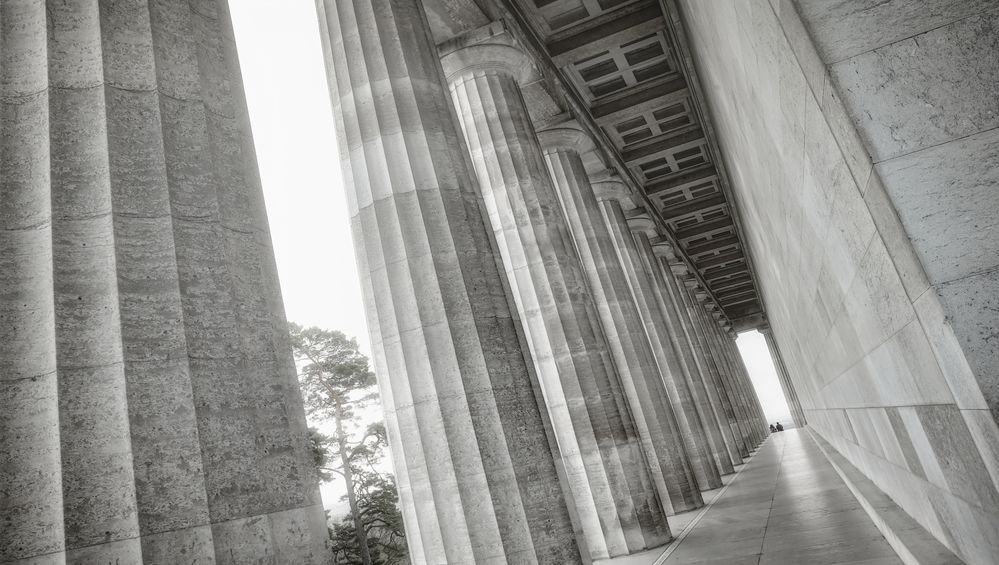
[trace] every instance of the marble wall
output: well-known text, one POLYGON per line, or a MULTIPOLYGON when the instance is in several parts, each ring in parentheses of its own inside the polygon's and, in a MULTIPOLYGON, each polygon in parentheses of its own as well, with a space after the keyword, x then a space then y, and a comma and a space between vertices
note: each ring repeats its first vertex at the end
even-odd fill
POLYGON ((758 0, 705 2, 678 0, 678 7, 715 122, 770 321, 810 425, 945 545, 969 563, 991 563, 999 549, 999 433, 995 424, 997 360, 996 323, 999 192, 995 191, 997 140, 997 12, 994 2, 841 2, 758 0))

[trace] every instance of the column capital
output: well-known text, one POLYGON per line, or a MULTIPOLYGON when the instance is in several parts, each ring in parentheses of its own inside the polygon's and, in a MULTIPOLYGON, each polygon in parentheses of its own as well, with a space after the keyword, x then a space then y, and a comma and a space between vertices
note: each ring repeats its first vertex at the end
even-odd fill
POLYGON ((548 127, 537 132, 537 136, 542 148, 546 152, 564 150, 573 151, 580 155, 594 149, 596 145, 591 136, 579 126, 574 119, 560 124, 548 127))
POLYGON ((598 201, 615 200, 619 202, 623 208, 630 208, 634 206, 631 189, 624 181, 616 177, 605 177, 595 180, 591 179, 590 183, 594 193, 598 201))
POLYGON ((492 72, 510 76, 519 84, 523 84, 532 73, 533 63, 530 57, 521 49, 512 45, 496 43, 484 43, 465 46, 450 52, 442 57, 441 61, 447 82, 451 84, 462 76, 478 71, 486 73, 492 72))
POLYGON ((658 237, 657 225, 650 215, 644 209, 636 208, 626 212, 627 222, 631 231, 645 233, 650 239, 658 237))

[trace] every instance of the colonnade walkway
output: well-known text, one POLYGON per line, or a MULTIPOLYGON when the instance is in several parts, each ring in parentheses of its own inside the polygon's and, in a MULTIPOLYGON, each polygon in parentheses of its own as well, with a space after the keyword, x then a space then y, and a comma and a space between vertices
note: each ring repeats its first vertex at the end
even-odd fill
POLYGON ((771 435, 745 465, 738 467, 736 474, 727 476, 724 487, 703 493, 707 507, 670 517, 669 524, 676 538, 669 546, 644 553, 596 563, 618 565, 902 565, 900 560, 808 433, 803 430, 793 429, 771 435))

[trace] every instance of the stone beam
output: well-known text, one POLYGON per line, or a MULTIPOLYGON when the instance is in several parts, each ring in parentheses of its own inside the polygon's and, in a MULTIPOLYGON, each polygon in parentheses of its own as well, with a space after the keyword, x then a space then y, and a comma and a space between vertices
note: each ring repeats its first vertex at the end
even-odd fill
POLYGON ((594 118, 600 118, 644 102, 661 97, 669 97, 673 93, 686 89, 686 83, 682 77, 676 76, 652 81, 629 89, 600 102, 591 108, 591 112, 594 118))
MULTIPOLYGON (((730 252, 726 254, 721 254, 705 258, 696 262, 698 268, 704 269, 729 263, 739 260, 744 260, 744 254, 740 251, 730 252)), ((716 295, 718 290, 717 288, 716 288, 716 295)))
POLYGON ((739 244, 739 240, 734 234, 728 233, 721 237, 713 237, 705 242, 691 245, 686 248, 687 254, 693 257, 706 253, 713 252, 720 248, 734 246, 739 244))

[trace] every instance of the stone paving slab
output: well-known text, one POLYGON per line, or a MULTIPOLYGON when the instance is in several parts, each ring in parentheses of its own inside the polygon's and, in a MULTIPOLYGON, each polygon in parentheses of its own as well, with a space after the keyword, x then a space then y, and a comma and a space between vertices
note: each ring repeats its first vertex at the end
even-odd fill
POLYGON ((901 561, 811 437, 805 432, 795 429, 772 435, 737 473, 726 477, 726 487, 705 493, 709 507, 671 517, 669 521, 676 539, 665 548, 603 562, 598 565, 903 565, 901 561))

